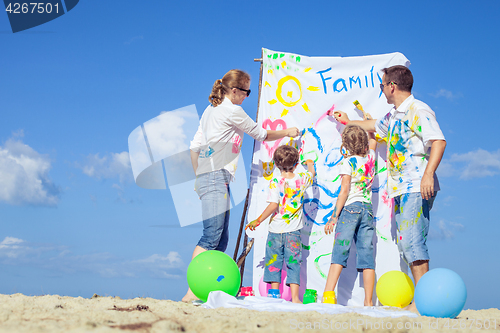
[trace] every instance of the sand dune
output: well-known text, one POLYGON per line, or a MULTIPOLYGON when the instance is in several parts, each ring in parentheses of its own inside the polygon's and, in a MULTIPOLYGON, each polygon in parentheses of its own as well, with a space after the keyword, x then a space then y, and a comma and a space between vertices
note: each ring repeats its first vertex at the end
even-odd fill
POLYGON ((27 296, 20 294, 0 295, 0 332, 124 332, 128 331, 141 332, 268 332, 327 331, 340 330, 346 332, 371 331, 375 332, 390 331, 408 332, 455 331, 468 332, 481 327, 483 331, 500 331, 500 310, 496 309, 478 310, 464 310, 457 319, 452 320, 423 317, 414 318, 404 317, 394 319, 388 318, 375 318, 356 314, 326 315, 315 312, 290 313, 286 312, 267 312, 242 309, 206 309, 189 304, 167 300, 158 300, 150 298, 139 298, 124 300, 117 297, 95 297, 90 299, 54 295, 36 296, 27 296))

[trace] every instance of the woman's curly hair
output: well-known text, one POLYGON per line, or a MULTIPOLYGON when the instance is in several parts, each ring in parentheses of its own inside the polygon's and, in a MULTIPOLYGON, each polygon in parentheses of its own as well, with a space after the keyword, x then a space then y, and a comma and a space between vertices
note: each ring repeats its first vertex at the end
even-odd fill
POLYGON ((364 129, 357 125, 348 125, 342 133, 342 143, 340 148, 341 154, 345 157, 351 156, 355 155, 364 157, 367 153, 369 148, 369 142, 367 133, 364 129), (345 152, 342 151, 345 149, 345 152))

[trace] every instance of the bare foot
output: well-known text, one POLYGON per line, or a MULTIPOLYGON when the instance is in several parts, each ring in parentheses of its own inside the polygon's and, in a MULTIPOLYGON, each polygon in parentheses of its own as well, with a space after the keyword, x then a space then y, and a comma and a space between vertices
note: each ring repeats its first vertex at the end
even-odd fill
POLYGON ((364 302, 364 306, 373 306, 373 304, 372 300, 368 301, 365 300, 364 302))
POLYGON ((189 288, 186 294, 182 299, 182 302, 189 303, 196 300, 199 300, 189 288))
POLYGON ((303 304, 300 300, 301 299, 292 299, 292 303, 303 304))
POLYGON ((405 310, 413 312, 419 314, 419 313, 414 302, 411 303, 403 309, 405 310))

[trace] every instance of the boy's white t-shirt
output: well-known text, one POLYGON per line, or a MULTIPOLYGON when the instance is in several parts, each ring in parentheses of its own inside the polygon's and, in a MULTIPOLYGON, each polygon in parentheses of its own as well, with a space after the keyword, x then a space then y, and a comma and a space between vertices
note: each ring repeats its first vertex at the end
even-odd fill
POLYGON ((357 156, 350 156, 344 159, 340 167, 340 175, 351 175, 351 180, 350 189, 346 203, 343 205, 346 206, 357 201, 363 202, 371 204, 371 189, 375 172, 375 152, 371 148, 365 157, 357 156))
POLYGON ((267 201, 269 203, 278 203, 279 207, 277 212, 271 218, 269 228, 269 232, 276 233, 282 233, 295 231, 303 228, 303 199, 305 191, 308 187, 312 185, 313 179, 312 173, 308 171, 307 172, 295 174, 294 178, 288 179, 281 177, 274 177, 270 182, 270 189, 267 201))

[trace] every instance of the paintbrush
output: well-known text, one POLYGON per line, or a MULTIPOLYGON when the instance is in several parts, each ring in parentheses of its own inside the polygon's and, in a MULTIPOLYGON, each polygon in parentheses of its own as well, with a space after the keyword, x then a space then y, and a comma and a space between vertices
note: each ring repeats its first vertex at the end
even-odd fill
POLYGON ((371 117, 364 111, 363 107, 359 102, 358 100, 355 100, 353 103, 358 110, 362 111, 364 119, 371 119, 371 117))

